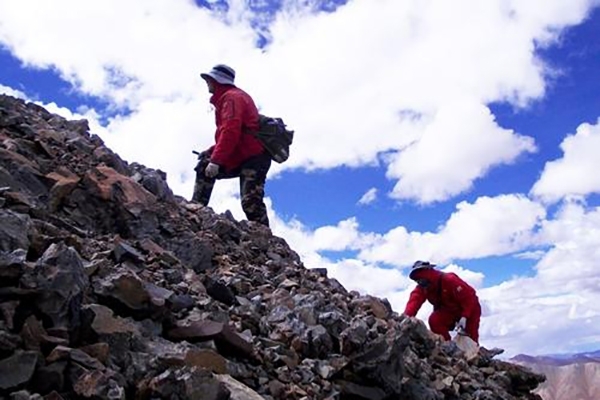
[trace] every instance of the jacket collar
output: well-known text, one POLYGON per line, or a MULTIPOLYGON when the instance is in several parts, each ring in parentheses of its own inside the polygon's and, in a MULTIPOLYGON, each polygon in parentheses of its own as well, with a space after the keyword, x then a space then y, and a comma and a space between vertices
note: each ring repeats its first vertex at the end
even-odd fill
POLYGON ((213 94, 210 99, 210 103, 214 105, 216 105, 225 93, 236 86, 232 85, 225 85, 217 83, 215 83, 215 90, 213 94))

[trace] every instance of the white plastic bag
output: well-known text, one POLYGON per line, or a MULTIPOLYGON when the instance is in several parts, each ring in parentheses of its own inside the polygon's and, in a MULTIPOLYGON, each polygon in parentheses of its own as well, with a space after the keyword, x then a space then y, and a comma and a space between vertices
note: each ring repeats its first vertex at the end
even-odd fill
POLYGON ((463 334, 456 334, 453 339, 456 344, 464 353, 467 360, 470 360, 477 356, 479 349, 479 345, 468 336, 463 334))

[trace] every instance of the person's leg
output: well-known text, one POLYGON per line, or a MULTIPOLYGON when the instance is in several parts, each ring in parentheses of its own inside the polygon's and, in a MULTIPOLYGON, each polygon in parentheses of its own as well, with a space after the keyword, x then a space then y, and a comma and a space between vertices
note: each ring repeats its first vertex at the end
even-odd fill
POLYGON ((241 166, 240 177, 240 191, 242 208, 248 220, 260 223, 269 227, 269 220, 267 214, 266 206, 264 202, 264 190, 267 174, 271 164, 271 160, 267 153, 253 158, 241 166))
POLYGON ((210 178, 206 177, 205 170, 210 160, 208 157, 200 159, 195 167, 196 177, 192 201, 197 202, 205 206, 208 205, 216 180, 235 178, 239 176, 240 172, 239 168, 226 172, 221 169, 215 178, 210 178))
POLYGON ((435 333, 443 336, 445 340, 452 340, 449 332, 453 327, 454 322, 455 318, 452 314, 445 312, 441 310, 436 310, 430 315, 429 320, 429 324, 431 331, 435 333))
POLYGON ((478 303, 471 315, 467 319, 466 330, 467 335, 476 342, 479 343, 478 338, 479 340, 479 333, 478 333, 480 322, 481 312, 481 308, 478 303))
POLYGON ((205 170, 209 162, 209 158, 201 158, 198 162, 195 168, 196 173, 196 177, 192 201, 199 203, 205 206, 207 206, 209 202, 216 179, 214 178, 209 178, 205 176, 205 170))

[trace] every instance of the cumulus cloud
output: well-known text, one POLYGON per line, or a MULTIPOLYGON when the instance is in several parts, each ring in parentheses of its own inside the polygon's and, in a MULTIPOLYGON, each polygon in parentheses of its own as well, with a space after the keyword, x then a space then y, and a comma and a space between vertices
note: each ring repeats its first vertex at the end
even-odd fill
POLYGON ((274 219, 273 232, 280 236, 285 238, 292 247, 302 256, 307 266, 316 267, 324 260, 318 253, 323 251, 340 252, 357 249, 364 245, 363 243, 371 240, 372 234, 360 232, 359 225, 356 218, 351 218, 341 221, 335 225, 322 226, 312 230, 307 227, 301 222, 297 220, 288 221, 284 221, 274 214, 274 219))
POLYGON ((582 196, 594 193, 600 193, 600 156, 600 119, 596 125, 585 123, 579 126, 575 134, 567 136, 560 145, 563 152, 563 157, 546 163, 540 178, 534 185, 531 191, 533 195, 538 196, 547 201, 553 202, 565 197, 582 196))
POLYGON ((424 130, 421 138, 409 146, 394 159, 388 170, 388 177, 399 179, 391 194, 393 198, 414 200, 421 203, 427 203, 446 200, 470 188, 475 180, 482 177, 493 167, 500 164, 512 163, 520 154, 535 151, 536 147, 532 138, 518 135, 510 130, 503 129, 497 125, 488 108, 475 103, 461 102, 441 107, 424 130))
POLYGON ((77 111, 73 111, 66 107, 61 106, 53 102, 48 103, 36 100, 29 97, 23 92, 17 89, 0 84, 0 94, 4 94, 19 98, 28 102, 32 102, 41 106, 50 112, 58 115, 69 120, 75 120, 86 119, 92 133, 102 135, 107 133, 106 129, 101 124, 99 120, 100 117, 97 112, 93 109, 81 106, 77 111))
POLYGON ((217 62, 228 62, 238 69, 238 85, 249 90, 265 113, 282 115, 298 134, 292 159, 282 166, 275 166, 273 173, 289 168, 314 169, 378 164, 380 152, 388 152, 388 176, 398 181, 393 196, 424 203, 444 200, 464 191, 496 165, 516 162, 518 155, 535 150, 533 140, 498 126, 485 105, 493 101, 507 101, 520 108, 544 94, 547 69, 534 50, 557 39, 562 28, 581 22, 593 2, 557 0, 522 2, 464 0, 450 4, 440 0, 425 3, 417 1, 350 1, 333 13, 315 12, 316 2, 305 2, 305 8, 294 2, 285 2, 269 27, 270 42, 263 50, 255 47, 260 35, 251 27, 258 19, 265 34, 264 16, 258 15, 243 1, 230 2, 229 11, 214 13, 185 0, 118 1, 110 0, 98 2, 24 0, 0 3, 0 42, 27 65, 36 68, 52 68, 81 92, 102 97, 113 104, 133 111, 110 121, 106 140, 125 158, 164 170, 177 193, 188 195, 193 185, 191 147, 207 145, 212 137, 212 119, 205 106, 208 95, 197 73, 217 62), (444 143, 445 153, 438 151, 435 143, 444 143))
POLYGON ((507 254, 520 250, 532 244, 534 232, 546 216, 546 212, 543 206, 523 196, 514 194, 491 197, 480 197, 473 203, 462 202, 457 205, 457 211, 448 220, 440 233, 442 246, 440 254, 447 253, 451 246, 454 250, 450 252, 454 257, 463 259, 484 257, 492 255, 507 254))
POLYGON ((533 276, 516 278, 493 287, 482 290, 481 295, 489 309, 482 325, 482 333, 490 345, 509 348, 512 353, 535 353, 539 354, 575 351, 597 345, 600 338, 596 327, 600 324, 600 281, 596 262, 600 257, 600 207, 588 208, 583 204, 570 202, 565 204, 556 216, 544 222, 539 233, 541 241, 552 245, 536 264, 533 276))
MULTIPOLYGON (((410 281, 406 276, 396 269, 386 268, 382 268, 375 265, 371 265, 355 260, 348 259, 333 263, 329 266, 330 276, 334 277, 344 284, 348 290, 356 290, 362 293, 371 294, 376 294, 383 298, 391 297, 396 292, 405 290, 410 287, 414 286, 414 282, 410 281)), ((396 310, 402 312, 399 308, 400 304, 397 304, 396 310)))
POLYGON ((521 195, 502 195, 495 197, 480 197, 474 203, 462 202, 456 206, 456 210, 436 232, 409 232, 404 226, 397 227, 382 235, 372 235, 362 242, 369 244, 361 248, 360 256, 364 259, 372 262, 382 262, 398 266, 406 266, 416 259, 427 259, 441 263, 448 262, 452 260, 484 257, 496 255, 504 255, 524 249, 534 241, 534 231, 540 225, 546 214, 544 207, 521 195))
POLYGON ((0 94, 10 95, 11 96, 23 99, 25 99, 28 97, 23 92, 4 85, 0 84, 0 94))

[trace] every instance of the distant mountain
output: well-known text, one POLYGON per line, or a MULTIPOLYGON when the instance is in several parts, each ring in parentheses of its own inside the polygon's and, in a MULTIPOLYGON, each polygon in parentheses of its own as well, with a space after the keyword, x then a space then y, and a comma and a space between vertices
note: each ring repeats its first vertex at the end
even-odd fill
POLYGON ((600 350, 598 351, 573 354, 566 354, 542 356, 530 356, 521 354, 514 357, 509 361, 531 368, 535 372, 546 375, 547 381, 539 386, 535 392, 545 400, 600 400, 600 350))
POLYGON ((540 356, 531 356, 520 354, 511 359, 516 362, 561 366, 576 363, 594 362, 599 363, 600 361, 600 351, 595 351, 593 352, 570 354, 563 354, 540 356))

